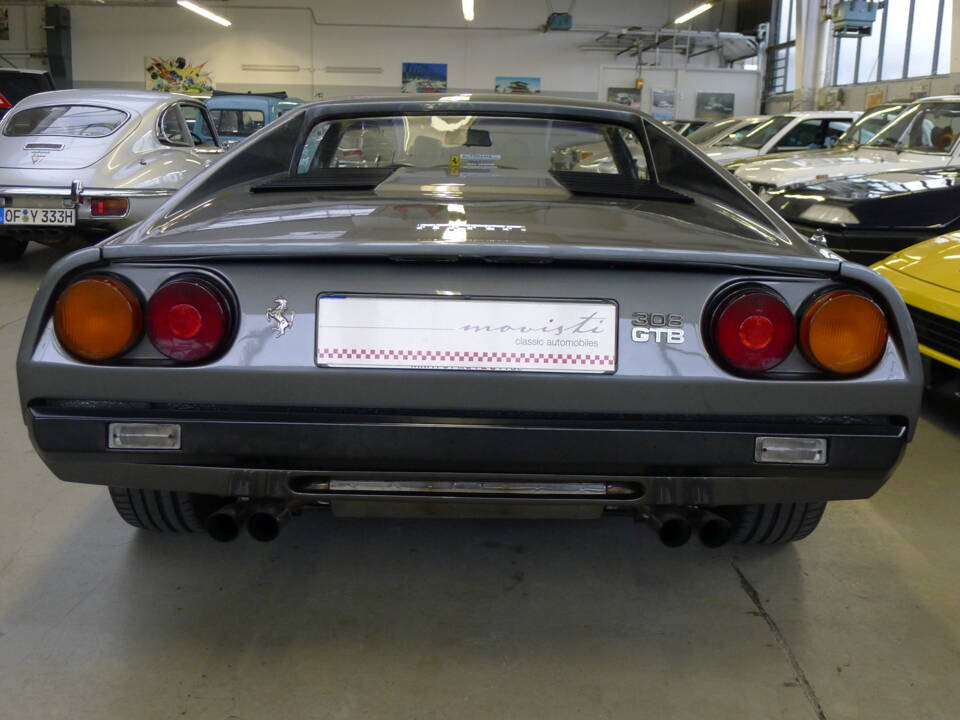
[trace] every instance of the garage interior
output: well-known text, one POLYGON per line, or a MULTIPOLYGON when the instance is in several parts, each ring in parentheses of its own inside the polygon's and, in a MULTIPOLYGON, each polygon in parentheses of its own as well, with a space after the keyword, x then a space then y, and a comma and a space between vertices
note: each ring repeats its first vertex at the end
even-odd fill
MULTIPOLYGON (((870 499, 831 502, 817 533, 785 546, 664 547, 654 534, 625 516, 592 523, 566 520, 353 519, 317 514, 289 525, 275 542, 218 544, 203 535, 140 533, 119 520, 103 487, 60 482, 38 458, 24 425, 17 380, 17 356, 31 302, 47 270, 86 242, 75 238, 49 247, 31 242, 21 259, 0 263, 0 604, 0 718, 392 718, 683 718, 821 720, 955 718, 960 704, 960 603, 957 598, 960 425, 956 391, 927 390, 916 435, 889 482, 870 499)), ((839 26, 830 16, 836 0, 718 0, 681 23, 699 0, 473 0, 277 2, 206 2, 199 6, 230 22, 226 27, 170 0, 80 0, 65 3, 9 2, 0 5, 0 57, 9 67, 48 71, 57 89, 151 90, 150 64, 160 59, 201 67, 218 91, 255 94, 280 92, 307 101, 400 94, 405 63, 443 65, 445 93, 490 93, 502 81, 537 81, 540 94, 576 100, 624 102, 661 120, 698 119, 707 93, 730 96, 732 105, 702 119, 809 111, 862 111, 877 103, 960 95, 960 0, 885 0, 868 26, 839 26), (668 106, 656 105, 660 89, 671 92, 668 106)))

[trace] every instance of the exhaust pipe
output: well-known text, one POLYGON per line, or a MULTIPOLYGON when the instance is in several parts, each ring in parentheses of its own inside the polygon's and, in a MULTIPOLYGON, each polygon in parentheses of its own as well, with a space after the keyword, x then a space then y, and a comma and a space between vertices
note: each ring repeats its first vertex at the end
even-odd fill
POLYGON ((251 537, 262 542, 270 542, 277 538, 281 529, 289 519, 291 515, 290 505, 282 502, 275 501, 259 504, 247 521, 246 526, 251 537))
POLYGON ((675 510, 651 508, 645 513, 644 518, 666 547, 680 547, 688 542, 692 534, 692 529, 689 519, 683 514, 675 510))
POLYGON ((205 529, 212 538, 220 542, 231 542, 237 538, 249 512, 249 506, 245 503, 229 503, 210 515, 205 522, 205 529))
POLYGON ((732 538, 732 527, 730 522, 725 518, 711 511, 703 509, 697 512, 694 517, 694 521, 700 542, 707 548, 718 548, 726 544, 732 538))

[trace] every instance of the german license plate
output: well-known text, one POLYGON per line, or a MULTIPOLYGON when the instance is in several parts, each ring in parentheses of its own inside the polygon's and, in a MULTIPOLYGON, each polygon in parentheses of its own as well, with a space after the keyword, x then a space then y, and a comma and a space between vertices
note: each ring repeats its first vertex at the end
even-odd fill
POLYGON ((322 295, 317 300, 317 365, 329 367, 350 367, 531 372, 610 373, 616 370, 617 307, 610 301, 545 301, 444 298, 426 298, 322 295))
POLYGON ((0 224, 11 225, 52 226, 74 226, 76 221, 75 209, 67 209, 59 208, 55 209, 41 208, 4 208, 0 217, 0 224))

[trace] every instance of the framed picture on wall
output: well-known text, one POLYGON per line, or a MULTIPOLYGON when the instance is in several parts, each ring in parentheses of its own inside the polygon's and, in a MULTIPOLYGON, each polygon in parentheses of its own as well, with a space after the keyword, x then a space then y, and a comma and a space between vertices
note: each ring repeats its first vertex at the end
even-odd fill
POLYGON ((656 119, 662 121, 671 120, 675 118, 675 89, 672 88, 668 89, 653 89, 651 114, 656 119))
POLYGON ((618 87, 610 87, 607 91, 607 101, 639 109, 642 95, 642 90, 634 88, 618 87))
POLYGON ((537 77, 523 76, 495 76, 495 92, 509 94, 539 94, 541 91, 541 79, 537 77))
POLYGON ((152 91, 179 93, 191 95, 205 95, 211 93, 215 87, 211 72, 206 66, 206 62, 195 64, 191 62, 183 56, 171 56, 169 57, 148 57, 144 58, 145 72, 145 89, 152 91))
POLYGON ((876 91, 868 92, 865 96, 865 110, 881 104, 884 102, 884 90, 878 90, 876 91))
POLYGON ((698 92, 696 98, 696 116, 698 119, 713 120, 720 120, 733 116, 735 95, 730 93, 698 92))
POLYGON ((402 66, 402 78, 401 93, 441 93, 447 91, 447 63, 408 63, 404 62, 402 66))

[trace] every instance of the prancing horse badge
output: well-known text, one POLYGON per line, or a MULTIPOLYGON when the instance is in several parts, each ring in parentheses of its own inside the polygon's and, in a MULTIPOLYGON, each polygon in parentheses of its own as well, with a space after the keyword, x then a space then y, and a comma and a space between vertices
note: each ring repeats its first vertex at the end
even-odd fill
POLYGON ((294 311, 288 308, 288 301, 282 297, 277 297, 274 301, 275 305, 267 311, 266 316, 269 322, 273 323, 275 332, 274 337, 280 338, 292 326, 295 314, 294 311))

